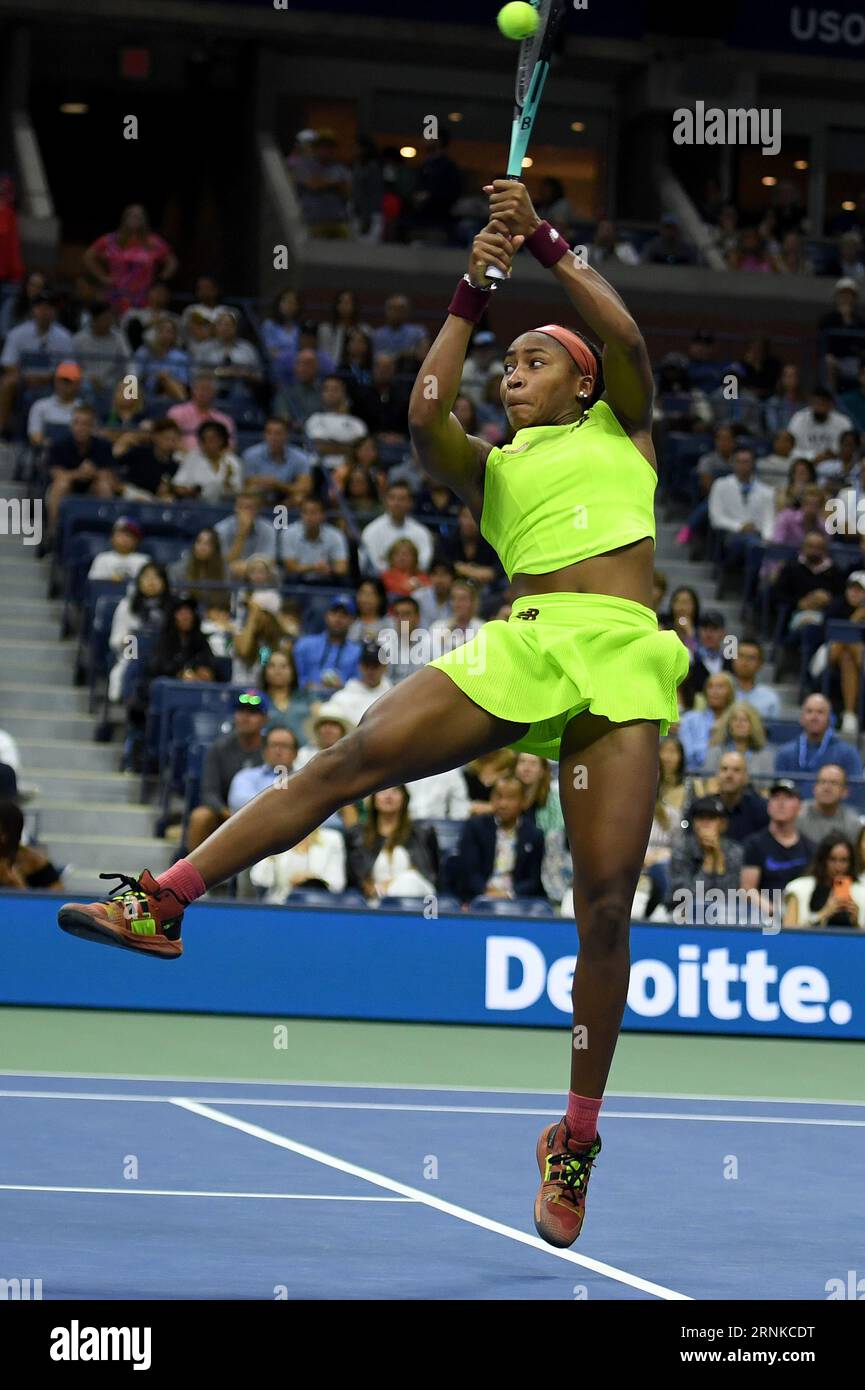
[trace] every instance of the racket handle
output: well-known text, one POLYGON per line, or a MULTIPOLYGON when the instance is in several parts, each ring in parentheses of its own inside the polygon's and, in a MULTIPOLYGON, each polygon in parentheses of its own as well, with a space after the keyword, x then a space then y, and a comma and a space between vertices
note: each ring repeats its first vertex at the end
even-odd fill
MULTIPOLYGON (((486 277, 500 283, 508 278, 502 272, 495 267, 486 267, 486 277)), ((521 176, 506 173, 494 176, 494 178, 506 179, 510 181, 522 182, 521 176)))

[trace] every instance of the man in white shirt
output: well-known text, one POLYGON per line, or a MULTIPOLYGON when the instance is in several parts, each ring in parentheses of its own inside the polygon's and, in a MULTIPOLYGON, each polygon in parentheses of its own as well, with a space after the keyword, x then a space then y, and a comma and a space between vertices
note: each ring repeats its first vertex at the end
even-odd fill
POLYGON ((93 559, 87 577, 94 580, 135 580, 140 570, 149 562, 150 556, 137 550, 144 533, 139 524, 130 518, 120 517, 114 524, 111 536, 111 549, 98 553, 93 559))
POLYGON ((344 714, 356 725, 367 710, 383 694, 391 690, 393 685, 387 674, 387 666, 381 661, 378 643, 368 643, 362 648, 359 660, 359 676, 348 679, 343 687, 330 697, 327 707, 329 711, 344 714))
POLYGON ((337 468, 345 459, 350 458, 354 447, 368 433, 366 424, 358 417, 351 413, 349 400, 344 382, 336 375, 324 377, 321 387, 321 398, 323 409, 310 415, 306 421, 305 428, 306 437, 326 468, 330 470, 337 468))
POLYGON ((212 339, 203 344, 196 354, 196 360, 202 367, 212 369, 222 389, 238 385, 250 388, 262 379, 262 367, 260 355, 252 343, 238 336, 239 317, 234 309, 223 307, 216 314, 212 339))
POLYGON ((447 772, 427 777, 407 784, 409 795, 409 810, 412 820, 436 819, 467 820, 469 815, 470 804, 465 777, 460 769, 454 769, 447 772))
POLYGON ((774 494, 771 488, 755 478, 755 458, 752 449, 742 447, 736 450, 733 457, 733 474, 714 481, 709 493, 709 519, 712 529, 723 536, 725 561, 732 566, 742 565, 747 546, 754 540, 768 541, 771 536, 775 517, 774 494))
POLYGON ((397 539, 410 539, 418 549, 419 569, 424 572, 428 571, 434 550, 434 538, 429 530, 410 516, 412 496, 406 483, 395 481, 388 486, 385 497, 385 513, 368 524, 361 533, 361 541, 372 571, 381 575, 388 567, 388 551, 397 539))
POLYGON ((46 429, 50 426, 69 426, 77 404, 82 375, 80 367, 72 360, 59 363, 54 375, 54 390, 52 395, 40 398, 30 408, 27 425, 27 433, 30 444, 37 448, 46 442, 46 429))
POLYGON ((834 398, 828 390, 819 387, 812 394, 810 405, 795 412, 789 421, 787 428, 794 440, 794 456, 820 461, 824 458, 838 457, 842 433, 854 428, 853 423, 848 416, 834 409, 834 398))

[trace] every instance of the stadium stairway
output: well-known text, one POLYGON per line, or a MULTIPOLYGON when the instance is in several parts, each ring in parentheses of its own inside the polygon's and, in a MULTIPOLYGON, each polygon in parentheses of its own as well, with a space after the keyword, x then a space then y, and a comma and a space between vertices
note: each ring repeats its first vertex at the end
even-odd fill
MULTIPOLYGON (((22 806, 29 818, 35 811, 39 841, 56 865, 65 866, 64 883, 70 892, 88 894, 106 889, 98 880, 100 870, 136 873, 146 867, 158 872, 171 865, 176 847, 152 837, 155 808, 138 803, 140 777, 117 772, 120 745, 93 742, 95 720, 87 711, 87 691, 73 685, 75 639, 59 640, 61 603, 47 599, 48 561, 36 559, 36 547, 23 544, 19 536, 0 533, 0 724, 17 742, 21 758, 20 787, 37 789, 22 806)), ((24 494, 24 485, 11 481, 11 450, 0 449, 0 495, 8 498, 24 494)))

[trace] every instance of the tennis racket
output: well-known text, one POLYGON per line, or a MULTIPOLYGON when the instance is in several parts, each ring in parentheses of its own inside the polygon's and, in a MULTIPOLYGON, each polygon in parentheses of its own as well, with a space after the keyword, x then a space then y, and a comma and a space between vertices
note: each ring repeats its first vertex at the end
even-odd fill
MULTIPOLYGON (((505 178, 521 180, 523 161, 527 151, 549 68, 554 44, 567 4, 567 0, 529 0, 533 7, 538 11, 539 23, 535 32, 520 44, 515 85, 515 100, 509 156, 505 178)), ((487 278, 499 280, 506 278, 496 267, 486 267, 487 278)))

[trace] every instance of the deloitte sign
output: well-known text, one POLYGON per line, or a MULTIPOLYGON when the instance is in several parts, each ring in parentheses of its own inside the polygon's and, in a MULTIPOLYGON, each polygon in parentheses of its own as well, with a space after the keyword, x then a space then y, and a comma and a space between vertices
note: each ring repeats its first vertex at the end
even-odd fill
MULTIPOLYGON (((789 933, 769 938, 747 931, 716 932, 635 926, 625 1028, 768 1033, 848 1037, 855 1010, 849 996, 854 982, 844 968, 835 966, 832 957, 839 938, 789 933)), ((489 1014, 533 1014, 532 1021, 560 1021, 571 1014, 570 993, 576 957, 571 953, 550 958, 541 934, 486 937, 485 1006, 489 1014)))

